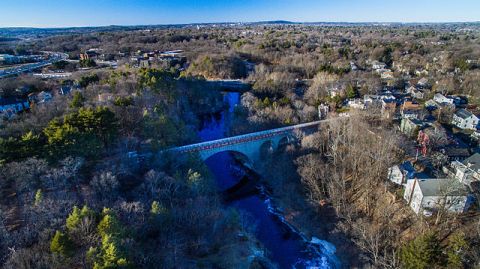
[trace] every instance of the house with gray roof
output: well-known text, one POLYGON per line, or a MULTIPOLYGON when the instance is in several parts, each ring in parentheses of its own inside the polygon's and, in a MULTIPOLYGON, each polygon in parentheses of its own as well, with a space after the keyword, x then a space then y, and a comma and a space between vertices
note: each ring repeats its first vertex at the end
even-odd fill
POLYGON ((479 118, 469 111, 465 109, 460 109, 454 113, 452 120, 452 124, 456 126, 461 129, 465 129, 476 130, 479 124, 479 118))
POLYGON ((461 162, 455 161, 450 164, 455 169, 455 178, 459 180, 462 184, 470 185, 474 181, 480 181, 480 154, 476 153, 468 158, 461 162))
POLYGON ((404 198, 415 213, 420 214, 429 215, 434 212, 439 210, 443 210, 460 213, 465 211, 467 206, 468 191, 467 187, 455 179, 444 178, 442 179, 418 179, 408 180, 405 187, 404 198))
POLYGON ((454 107, 455 107, 454 103, 454 99, 450 97, 448 97, 440 93, 436 93, 433 98, 434 101, 440 104, 450 105, 454 107))

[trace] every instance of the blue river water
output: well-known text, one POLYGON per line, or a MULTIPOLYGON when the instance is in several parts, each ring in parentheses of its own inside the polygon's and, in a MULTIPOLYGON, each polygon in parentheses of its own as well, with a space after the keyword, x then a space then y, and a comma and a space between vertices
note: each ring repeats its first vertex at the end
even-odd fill
MULTIPOLYGON (((229 202, 226 205, 237 209, 244 212, 249 216, 256 228, 255 233, 256 236, 266 248, 268 258, 281 268, 336 268, 340 267, 338 260, 335 256, 335 247, 327 242, 316 238, 308 240, 298 233, 294 232, 281 215, 272 206, 269 198, 264 195, 253 195, 229 202)), ((233 186, 240 181, 240 176, 232 171, 231 167, 235 165, 235 161, 229 152, 221 152, 210 157, 206 162, 207 165, 216 178, 218 189, 225 190, 233 186)), ((220 117, 214 117, 209 121, 205 121, 199 133, 199 135, 203 141, 207 141, 217 139, 224 137, 228 127, 228 121, 232 114, 234 108, 239 102, 239 93, 226 93, 224 99, 229 105, 229 110, 223 112, 220 117)))

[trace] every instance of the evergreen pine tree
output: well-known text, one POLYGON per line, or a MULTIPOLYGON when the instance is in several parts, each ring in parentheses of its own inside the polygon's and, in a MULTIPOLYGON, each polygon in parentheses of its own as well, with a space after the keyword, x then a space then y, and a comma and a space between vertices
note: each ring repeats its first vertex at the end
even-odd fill
POLYGON ((70 104, 70 107, 73 108, 79 108, 83 106, 83 103, 85 99, 81 93, 77 91, 77 92, 74 93, 73 98, 70 104))
POLYGON ((97 226, 99 234, 103 237, 107 235, 114 236, 118 236, 122 234, 122 228, 119 222, 116 217, 112 214, 106 214, 97 226))
POLYGON ((51 242, 50 247, 51 252, 59 254, 66 256, 70 256, 72 254, 73 248, 72 244, 68 236, 61 232, 57 230, 51 242))
POLYGON ((451 236, 448 246, 447 251, 447 258, 448 268, 463 268, 463 264, 465 253, 468 248, 468 243, 465 238, 465 236, 463 233, 459 232, 451 236))
POLYGON ((400 253, 400 259, 403 265, 403 268, 412 269, 425 269, 433 266, 437 264, 441 259, 441 252, 440 245, 435 233, 427 233, 409 242, 401 248, 400 253))
POLYGON ((41 189, 38 189, 35 195, 35 203, 34 201, 35 206, 39 206, 43 199, 43 193, 41 189))
POLYGON ((346 94, 347 98, 351 99, 356 97, 357 93, 355 89, 352 85, 349 84, 346 89, 346 94))
POLYGON ((95 218, 95 211, 94 211, 88 207, 89 206, 84 205, 81 210, 80 213, 81 217, 83 218, 87 217, 91 218, 95 218))
POLYGON ((74 206, 71 215, 70 213, 66 220, 66 226, 68 231, 71 232, 75 230, 78 226, 81 220, 81 213, 78 207, 76 206, 74 206))

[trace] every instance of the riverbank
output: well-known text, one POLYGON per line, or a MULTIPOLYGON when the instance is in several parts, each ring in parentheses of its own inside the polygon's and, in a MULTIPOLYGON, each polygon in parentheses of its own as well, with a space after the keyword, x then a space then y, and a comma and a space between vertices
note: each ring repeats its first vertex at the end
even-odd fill
MULTIPOLYGON (((271 199, 264 193, 244 195, 242 191, 242 197, 238 197, 232 201, 224 201, 225 206, 239 212, 242 219, 241 223, 253 229, 255 237, 264 247, 264 256, 276 264, 273 268, 313 268, 337 268, 334 253, 334 247, 328 242, 316 239, 312 240, 287 223, 281 213, 272 206, 271 199)), ((238 174, 232 167, 238 164, 230 152, 220 152, 208 158, 205 162, 216 180, 219 191, 225 191, 242 182, 243 176, 238 174)), ((215 115, 203 122, 199 135, 203 142, 224 137, 230 128, 230 119, 235 107, 239 102, 239 93, 226 93, 224 100, 228 105, 229 109, 224 111, 220 116, 215 115)), ((243 181, 244 186, 250 186, 243 181)))
MULTIPOLYGON (((309 254, 297 261, 293 268, 343 268, 342 264, 336 254, 336 247, 332 243, 327 241, 325 238, 328 233, 311 233, 309 229, 303 229, 304 226, 310 226, 305 223, 299 223, 277 201, 280 197, 273 196, 270 184, 259 174, 247 166, 242 159, 235 158, 235 163, 245 172, 241 182, 230 189, 237 189, 237 185, 245 185, 245 180, 249 180, 251 184, 255 184, 258 191, 257 195, 264 201, 269 213, 280 225, 284 226, 289 237, 297 238, 297 240, 302 242, 304 251, 309 254)), ((226 197, 228 201, 232 197, 226 197)))
POLYGON ((342 268, 355 268, 355 265, 362 264, 360 259, 361 253, 349 238, 337 228, 341 221, 338 217, 334 209, 328 204, 323 205, 315 204, 308 200, 300 180, 300 176, 296 172, 296 167, 293 161, 292 156, 285 152, 274 152, 273 155, 265 159, 265 163, 261 164, 258 168, 262 176, 260 181, 271 200, 272 206, 284 216, 286 222, 305 236, 306 240, 310 241, 320 239, 331 243, 336 248, 335 255, 339 259, 342 268))

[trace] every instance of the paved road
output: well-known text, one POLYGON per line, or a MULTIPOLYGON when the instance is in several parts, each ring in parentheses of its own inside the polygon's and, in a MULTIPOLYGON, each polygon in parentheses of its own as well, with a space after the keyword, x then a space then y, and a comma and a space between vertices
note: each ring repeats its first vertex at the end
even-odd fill
POLYGON ((5 78, 11 76, 18 75, 22 73, 28 72, 53 64, 53 63, 68 59, 68 55, 64 53, 54 52, 47 52, 45 53, 49 55, 49 59, 44 61, 30 64, 28 64, 8 69, 0 70, 0 79, 5 78))

